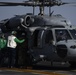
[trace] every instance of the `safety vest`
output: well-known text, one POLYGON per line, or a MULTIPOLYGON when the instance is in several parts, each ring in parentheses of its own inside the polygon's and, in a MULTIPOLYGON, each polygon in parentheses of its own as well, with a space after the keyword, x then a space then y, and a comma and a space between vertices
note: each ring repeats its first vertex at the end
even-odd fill
POLYGON ((16 48, 17 44, 16 45, 15 38, 17 38, 13 35, 9 36, 8 37, 7 47, 14 48, 16 48))

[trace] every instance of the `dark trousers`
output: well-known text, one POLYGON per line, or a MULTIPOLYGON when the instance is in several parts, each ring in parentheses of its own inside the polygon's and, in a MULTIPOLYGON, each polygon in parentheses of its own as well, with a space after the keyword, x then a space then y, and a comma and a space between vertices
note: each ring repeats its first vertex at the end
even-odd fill
POLYGON ((9 67, 13 66, 14 67, 15 66, 16 56, 16 50, 17 49, 8 47, 9 54, 8 61, 8 65, 9 67))
POLYGON ((4 58, 2 48, 0 51, 0 66, 2 66, 3 60, 2 59, 4 58))
POLYGON ((6 48, 2 48, 1 50, 0 48, 0 66, 3 66, 5 54, 6 52, 6 48))

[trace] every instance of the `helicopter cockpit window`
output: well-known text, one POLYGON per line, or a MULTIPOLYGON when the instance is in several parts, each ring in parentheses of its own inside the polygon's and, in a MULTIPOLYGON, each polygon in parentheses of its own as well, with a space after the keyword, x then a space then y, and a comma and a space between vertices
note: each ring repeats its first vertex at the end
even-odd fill
POLYGON ((57 42, 63 40, 67 40, 72 39, 70 35, 67 30, 55 30, 56 38, 57 42))
POLYGON ((74 29, 70 30, 72 29, 69 30, 74 39, 76 39, 76 29, 74 29))
POLYGON ((52 43, 53 39, 53 35, 51 30, 47 30, 45 38, 45 43, 47 44, 52 43))

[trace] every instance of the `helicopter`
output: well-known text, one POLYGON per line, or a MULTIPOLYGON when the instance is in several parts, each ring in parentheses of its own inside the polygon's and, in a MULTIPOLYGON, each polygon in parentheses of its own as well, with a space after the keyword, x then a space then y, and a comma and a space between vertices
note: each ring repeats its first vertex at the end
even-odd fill
POLYGON ((17 52, 16 63, 18 65, 26 65, 26 66, 35 64, 41 61, 46 61, 55 62, 59 62, 57 61, 62 62, 62 61, 64 62, 68 61, 71 65, 72 66, 76 66, 76 59, 75 61, 76 57, 76 29, 72 27, 72 26, 71 22, 61 15, 59 14, 55 15, 54 16, 52 11, 51 13, 51 7, 55 6, 59 6, 67 4, 72 4, 67 2, 63 2, 60 0, 28 0, 30 1, 19 2, 21 3, 17 2, 0 2, 0 6, 20 6, 18 5, 25 6, 32 6, 33 8, 33 13, 26 13, 26 15, 16 15, 13 17, 9 19, 5 19, 0 21, 0 27, 3 33, 8 34, 8 36, 11 32, 12 31, 17 31, 17 37, 21 39, 25 38, 23 39, 27 40, 22 44, 18 44, 17 48, 17 52), (49 15, 45 15, 44 12, 44 7, 47 7, 45 6, 49 7, 49 15), (40 12, 38 15, 34 15, 35 7, 37 7, 38 5, 40 12))

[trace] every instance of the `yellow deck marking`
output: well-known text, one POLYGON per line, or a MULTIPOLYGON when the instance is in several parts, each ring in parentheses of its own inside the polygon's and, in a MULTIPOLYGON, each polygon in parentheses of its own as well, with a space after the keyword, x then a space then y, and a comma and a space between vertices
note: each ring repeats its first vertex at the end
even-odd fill
POLYGON ((36 74, 49 75, 65 75, 67 74, 62 74, 54 72, 48 72, 36 70, 25 69, 15 68, 0 68, 0 70, 4 70, 17 72, 27 72, 31 73, 36 74))

